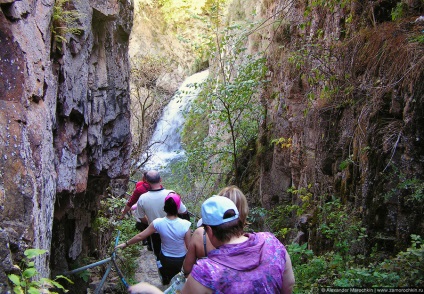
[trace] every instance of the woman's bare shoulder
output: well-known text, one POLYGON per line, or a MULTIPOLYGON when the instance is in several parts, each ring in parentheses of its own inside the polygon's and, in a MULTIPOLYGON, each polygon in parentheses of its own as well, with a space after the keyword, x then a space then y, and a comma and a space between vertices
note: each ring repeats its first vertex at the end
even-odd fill
POLYGON ((202 236, 204 232, 204 228, 202 227, 197 228, 193 233, 193 236, 202 236))
POLYGON ((200 227, 201 228, 198 228, 193 232, 191 240, 192 240, 192 242, 198 243, 200 243, 198 242, 203 243, 203 240, 204 228, 200 227))

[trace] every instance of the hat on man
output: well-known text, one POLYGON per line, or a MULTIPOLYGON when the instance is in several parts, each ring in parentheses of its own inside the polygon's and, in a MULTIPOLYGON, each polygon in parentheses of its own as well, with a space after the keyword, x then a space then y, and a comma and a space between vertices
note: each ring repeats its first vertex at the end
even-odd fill
POLYGON ((166 196, 165 201, 165 202, 170 198, 172 198, 174 201, 177 207, 177 211, 180 207, 181 202, 181 198, 177 193, 173 192, 171 192, 166 196))
POLYGON ((239 213, 237 208, 233 201, 228 198, 222 196, 218 196, 214 195, 203 203, 201 208, 202 220, 202 224, 206 225, 215 226, 223 224, 239 218, 239 213), (229 210, 234 210, 235 215, 224 219, 224 214, 229 210))

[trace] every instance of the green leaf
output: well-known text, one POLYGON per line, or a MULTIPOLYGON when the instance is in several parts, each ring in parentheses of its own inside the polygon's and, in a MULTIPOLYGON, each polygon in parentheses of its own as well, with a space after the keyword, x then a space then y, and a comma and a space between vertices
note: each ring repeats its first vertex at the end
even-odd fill
MULTIPOLYGON (((71 280, 67 277, 63 275, 59 275, 55 277, 55 280, 60 279, 64 279, 68 282, 72 284, 73 284, 73 281, 71 280)), ((85 272, 89 273, 88 271, 85 272)))
POLYGON ((16 285, 19 286, 20 284, 20 277, 14 274, 10 274, 9 276, 8 274, 8 278, 16 285))
POLYGON ((39 294, 41 293, 39 289, 32 287, 30 287, 27 291, 28 294, 39 294))
POLYGON ((36 275, 37 274, 37 270, 34 268, 29 268, 27 269, 23 272, 23 276, 26 278, 30 278, 36 275))
POLYGON ((53 280, 49 280, 50 284, 57 288, 61 289, 65 289, 61 284, 53 280))
POLYGON ((25 250, 24 254, 27 258, 31 259, 38 256, 43 254, 47 252, 47 250, 41 249, 29 249, 25 250))
POLYGON ((24 294, 24 293, 23 289, 19 286, 15 286, 13 289, 14 293, 17 294, 24 294))

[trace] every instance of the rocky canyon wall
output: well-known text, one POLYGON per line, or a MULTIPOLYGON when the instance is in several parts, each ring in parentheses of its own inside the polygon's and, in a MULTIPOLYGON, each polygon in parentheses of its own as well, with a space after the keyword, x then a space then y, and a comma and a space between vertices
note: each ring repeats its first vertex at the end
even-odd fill
POLYGON ((55 0, 36 0, 26 1, 0 0, 0 7, 0 162, 0 292, 4 292, 7 287, 7 274, 15 271, 13 265, 18 263, 25 249, 30 248, 46 249, 49 253, 35 260, 41 276, 49 276, 51 267, 55 272, 62 272, 79 254, 97 250, 102 241, 100 237, 91 235, 91 222, 99 207, 99 202, 107 187, 112 186, 116 188, 115 194, 124 194, 127 181, 131 140, 130 129, 130 114, 128 44, 132 25, 133 5, 132 0, 115 0, 99 1, 93 0, 65 1, 64 10, 73 12, 77 19, 78 32, 65 32, 61 39, 51 33, 54 29, 52 20, 59 12, 55 8, 55 0))
MULTIPOLYGON (((267 114, 259 140, 262 147, 260 157, 260 177, 255 201, 269 209, 279 204, 303 204, 298 194, 288 192, 289 188, 311 192, 313 196, 311 214, 315 205, 320 205, 333 199, 339 199, 363 220, 370 240, 389 250, 400 249, 407 245, 410 234, 424 234, 424 224, 421 217, 423 206, 422 191, 424 150, 423 146, 424 46, 414 38, 421 36, 424 25, 418 18, 424 12, 423 1, 291 1, 279 0, 247 1, 235 0, 231 6, 233 10, 231 21, 243 21, 249 18, 262 24, 249 38, 248 52, 264 51, 268 61, 270 85, 263 91, 261 98, 267 114), (392 12, 401 7, 402 17, 392 20, 392 12), (284 146, 270 143, 277 138, 289 143, 284 146)), ((311 244, 318 242, 319 236, 309 239, 311 244)))

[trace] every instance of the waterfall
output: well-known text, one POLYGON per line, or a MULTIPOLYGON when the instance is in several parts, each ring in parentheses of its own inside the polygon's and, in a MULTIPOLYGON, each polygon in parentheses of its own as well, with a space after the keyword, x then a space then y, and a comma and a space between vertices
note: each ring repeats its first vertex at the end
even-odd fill
MULTIPOLYGON (((184 122, 184 114, 188 112, 192 100, 197 96, 200 91, 200 87, 192 87, 195 83, 199 84, 205 81, 210 71, 206 70, 187 77, 172 98, 168 105, 164 109, 161 117, 158 122, 149 144, 150 147, 149 154, 153 154, 152 155, 148 162, 144 165, 144 169, 148 170, 149 169, 164 170, 171 163, 184 157, 185 153, 181 145, 181 132, 184 122)), ((146 157, 146 153, 142 156, 146 157)))

